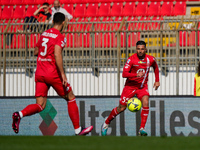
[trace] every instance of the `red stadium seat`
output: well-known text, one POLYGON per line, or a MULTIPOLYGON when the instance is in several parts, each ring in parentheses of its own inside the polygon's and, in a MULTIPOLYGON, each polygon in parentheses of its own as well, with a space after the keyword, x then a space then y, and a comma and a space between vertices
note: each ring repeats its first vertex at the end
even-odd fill
MULTIPOLYGON (((113 33, 111 35, 111 47, 117 47, 117 34, 113 33)), ((121 47, 125 47, 126 45, 126 33, 121 32, 120 39, 121 37, 121 47)), ((120 23, 115 23, 114 25, 114 29, 115 31, 119 29, 120 25, 120 23)), ((120 21, 121 22, 123 18, 121 17, 119 17, 114 20, 116 21, 120 21)), ((125 28, 124 29, 125 31, 125 28)))
MULTIPOLYGON (((110 39, 111 33, 95 33, 95 47, 110 47, 110 39)), ((97 24, 97 25, 95 29, 97 31, 110 31, 110 27, 111 27, 109 23, 101 23, 97 24)), ((101 21, 105 22, 109 22, 110 20, 110 18, 106 17, 108 18, 105 18, 101 21)))
POLYGON ((156 17, 155 17, 151 20, 156 21, 149 24, 149 30, 156 30, 160 29, 160 24, 161 26, 160 21, 164 19, 163 18, 158 16, 156 17), (156 22, 157 21, 159 22, 156 22))
POLYGON ((174 5, 174 10, 173 14, 176 15, 185 15, 186 13, 186 2, 176 2, 175 7, 174 5))
POLYGON ((146 16, 147 14, 148 7, 148 3, 146 2, 140 2, 137 4, 136 11, 135 15, 138 16, 146 16))
POLYGON ((135 47, 136 46, 136 42, 140 40, 140 32, 131 32, 128 36, 128 47, 135 47))
POLYGON ((91 44, 90 34, 88 33, 79 33, 81 34, 75 33, 70 33, 66 35, 67 40, 66 47, 73 47, 77 48, 82 47, 87 47, 91 46, 88 44, 91 44))
POLYGON ((25 48, 25 34, 14 34, 13 37, 11 45, 11 48, 25 48))
POLYGON ((122 14, 122 16, 134 16, 135 14, 135 3, 131 2, 129 2, 125 4, 122 14))
MULTIPOLYGON (((165 2, 169 2, 178 1, 182 1, 180 0, 161 0, 161 1, 165 2)), ((154 1, 155 1, 156 0, 154 0, 154 1)))
POLYGON ((31 15, 32 17, 34 13, 37 9, 37 5, 29 5, 26 12, 25 16, 30 17, 31 15))
POLYGON ((74 17, 85 17, 86 9, 86 4, 77 4, 76 8, 75 6, 74 17))
POLYGON ((97 0, 83 0, 87 3, 99 3, 101 1, 97 0))
POLYGON ((113 16, 122 16, 123 4, 124 3, 114 3, 112 7, 110 15, 113 16))
MULTIPOLYGON (((5 20, 3 24, 2 23, 0 27, 2 34, 6 28, 7 24, 9 20, 5 20)), ((10 30, 10 29, 11 28, 7 29, 10 30)))
POLYGON ((15 20, 14 30, 17 31, 22 31, 23 30, 23 26, 24 20, 22 19, 18 20, 17 19, 17 23, 15 20))
POLYGON ((73 0, 60 0, 60 4, 69 4, 73 3, 73 0))
POLYGON ((24 4, 24 0, 12 0, 13 5, 23 5, 24 4))
POLYGON ((140 41, 140 32, 134 32, 134 30, 139 30, 140 28, 141 23, 138 23, 137 20, 139 20, 135 17, 130 17, 129 16, 128 21, 134 21, 133 23, 129 23, 128 26, 128 30, 133 32, 127 33, 128 35, 128 47, 132 47, 136 46, 136 43, 139 39, 140 41))
POLYGON ((40 35, 38 34, 32 34, 28 36, 28 47, 31 48, 35 48, 35 46, 39 39, 40 35))
POLYGON ((146 17, 142 17, 140 20, 140 21, 144 21, 139 23, 138 23, 136 28, 139 30, 148 30, 148 26, 149 22, 146 22, 150 20, 150 18, 145 16, 146 17))
POLYGON ((35 0, 24 0, 24 4, 27 5, 35 5, 35 3, 36 5, 35 0))
POLYGON ((85 0, 72 0, 72 3, 77 4, 81 4, 85 3, 85 0))
POLYGON ((2 19, 12 19, 13 17, 13 6, 5 6, 2 12, 2 19))
POLYGON ((25 18, 25 5, 21 6, 23 5, 17 5, 14 11, 13 18, 17 19, 18 18, 23 19, 21 18, 25 18))
MULTIPOLYGON (((85 31, 86 29, 86 24, 73 24, 73 27, 75 31, 85 31)), ((80 18, 79 17, 78 22, 86 22, 86 19, 84 18, 80 18)))
POLYGON ((35 4, 38 5, 40 4, 41 5, 46 2, 48 1, 46 0, 35 0, 35 4))
POLYGON ((11 0, 0 0, 0 5, 11 5, 11 0))
POLYGON ((191 33, 188 33, 188 45, 191 46, 195 46, 196 39, 197 41, 197 45, 199 46, 200 45, 199 36, 200 32, 198 30, 197 35, 197 39, 194 37, 196 36, 195 33, 196 35, 195 31, 191 31, 191 33))
POLYGON ((73 4, 65 4, 63 8, 67 10, 67 12, 73 16, 74 14, 74 9, 73 4))
POLYGON ((149 5, 148 13, 146 13, 150 16, 158 16, 160 13, 160 2, 151 2, 150 7, 149 5))
POLYGON ((185 31, 180 31, 179 34, 179 43, 181 47, 184 47, 190 43, 186 42, 188 43, 185 42, 188 40, 188 33, 185 31))
MULTIPOLYGON (((111 0, 111 2, 119 2, 117 3, 123 2, 127 2, 129 0, 111 0)), ((132 1, 133 1, 134 0, 132 0, 132 1)))
POLYGON ((161 16, 172 16, 173 14, 173 2, 164 2, 162 5, 160 13, 161 16))
MULTIPOLYGON (((45 1, 51 5, 52 3, 53 5, 55 0, 47 0, 45 1)), ((62 4, 61 1, 60 3, 62 4)))
POLYGON ((99 9, 98 15, 99 17, 103 17, 110 16, 110 3, 101 3, 101 5, 99 9))
POLYGON ((96 3, 92 3, 88 5, 86 12, 86 17, 96 17, 98 12, 98 4, 96 3))

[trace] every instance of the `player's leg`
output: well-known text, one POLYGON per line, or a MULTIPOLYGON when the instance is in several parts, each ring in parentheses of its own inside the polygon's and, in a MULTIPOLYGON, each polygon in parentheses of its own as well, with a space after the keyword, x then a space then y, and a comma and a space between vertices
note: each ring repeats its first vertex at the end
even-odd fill
POLYGON ((113 108, 113 109, 108 117, 102 125, 101 130, 101 134, 102 136, 106 136, 107 134, 107 132, 109 125, 114 118, 116 118, 117 114, 118 115, 126 109, 126 105, 123 105, 119 104, 118 107, 113 108))
POLYGON ((123 92, 122 92, 118 107, 116 107, 112 110, 110 114, 103 124, 101 128, 101 132, 102 136, 106 136, 107 134, 108 127, 112 120, 118 115, 126 109, 127 105, 127 103, 128 99, 129 99, 135 95, 135 90, 134 90, 130 88, 124 87, 123 92))
POLYGON ((145 90, 140 91, 142 90, 137 91, 138 93, 137 95, 139 99, 140 99, 142 103, 141 118, 141 123, 139 133, 140 136, 146 136, 148 135, 146 131, 145 132, 145 127, 149 113, 149 95, 148 90, 145 89, 145 90))
POLYGON ((36 104, 31 104, 27 106, 22 110, 17 112, 14 112, 12 117, 13 119, 12 127, 15 133, 18 133, 19 131, 19 124, 21 119, 26 116, 30 116, 36 113, 39 113, 40 112, 45 108, 47 99, 47 94, 49 87, 49 86, 42 82, 38 82, 36 79, 36 94, 35 92, 36 100, 36 104))
POLYGON ((148 135, 146 131, 145 132, 145 127, 149 113, 149 96, 145 95, 147 96, 143 96, 142 99, 142 104, 143 108, 142 106, 141 117, 141 123, 139 133, 140 136, 147 136, 148 135))
MULTIPOLYGON (((85 135, 92 131, 93 127, 94 126, 90 126, 86 128, 84 128, 80 126, 79 111, 78 107, 76 102, 75 95, 74 95, 72 90, 71 89, 69 93, 68 91, 67 98, 64 98, 67 100, 68 106, 68 113, 73 124, 75 130, 75 134, 78 135, 85 135)), ((69 84, 68 87, 70 86, 69 84)))
POLYGON ((55 89, 59 96, 63 97, 67 102, 68 106, 68 113, 71 120, 74 128, 75 130, 75 134, 78 135, 85 135, 89 133, 93 128, 93 126, 87 127, 88 128, 83 128, 80 126, 79 111, 76 101, 76 99, 71 87, 69 83, 68 82, 67 87, 63 87, 62 83, 60 79, 56 79, 58 80, 55 85, 54 83, 53 85, 52 85, 54 89, 55 89))

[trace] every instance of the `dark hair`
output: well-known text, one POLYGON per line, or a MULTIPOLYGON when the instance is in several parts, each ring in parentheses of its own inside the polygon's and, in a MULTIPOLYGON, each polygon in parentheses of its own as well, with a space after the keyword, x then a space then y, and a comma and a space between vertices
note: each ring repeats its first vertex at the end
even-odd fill
POLYGON ((49 3, 46 2, 42 4, 44 6, 45 5, 49 6, 49 3))
POLYGON ((65 21, 65 15, 62 13, 58 12, 54 14, 53 19, 54 24, 62 24, 63 21, 65 21))
POLYGON ((138 41, 136 44, 136 46, 140 45, 144 45, 146 49, 146 43, 143 41, 138 41))
POLYGON ((200 61, 198 64, 197 71, 199 77, 200 75, 200 61))

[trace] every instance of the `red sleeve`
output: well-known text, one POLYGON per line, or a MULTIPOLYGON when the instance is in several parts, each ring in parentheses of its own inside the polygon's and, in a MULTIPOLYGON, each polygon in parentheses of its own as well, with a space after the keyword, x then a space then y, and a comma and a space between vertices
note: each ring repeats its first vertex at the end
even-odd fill
POLYGON ((156 62, 156 59, 154 58, 153 57, 154 61, 152 65, 152 66, 154 70, 155 78, 155 82, 159 82, 159 70, 158 66, 156 62))
POLYGON ((196 96, 196 78, 194 78, 194 96, 196 96))
POLYGON ((66 42, 66 38, 62 36, 61 36, 59 37, 58 38, 58 39, 55 45, 57 45, 61 47, 63 49, 65 46, 66 42))
POLYGON ((130 72, 132 65, 132 60, 129 58, 126 63, 123 69, 122 77, 125 78, 129 78, 137 76, 137 74, 135 73, 130 73, 130 72))

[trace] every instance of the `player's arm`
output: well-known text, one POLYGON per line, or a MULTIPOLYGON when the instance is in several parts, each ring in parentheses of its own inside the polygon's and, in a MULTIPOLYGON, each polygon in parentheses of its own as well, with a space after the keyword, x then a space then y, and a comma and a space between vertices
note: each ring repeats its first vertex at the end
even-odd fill
POLYGON ((34 56, 38 56, 39 48, 36 46, 34 50, 34 56))
POLYGON ((154 70, 155 78, 155 82, 153 88, 155 88, 156 91, 160 85, 159 78, 159 69, 155 59, 154 57, 154 62, 152 66, 154 70))
POLYGON ((130 70, 131 72, 132 63, 131 59, 128 59, 123 69, 122 77, 125 78, 130 78, 138 76, 137 75, 136 73, 131 73, 130 70))
POLYGON ((63 65, 62 50, 62 49, 59 45, 55 45, 54 55, 55 57, 56 64, 61 74, 61 76, 63 81, 63 85, 66 86, 67 86, 67 78, 64 72, 63 65))

